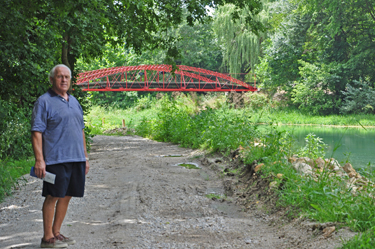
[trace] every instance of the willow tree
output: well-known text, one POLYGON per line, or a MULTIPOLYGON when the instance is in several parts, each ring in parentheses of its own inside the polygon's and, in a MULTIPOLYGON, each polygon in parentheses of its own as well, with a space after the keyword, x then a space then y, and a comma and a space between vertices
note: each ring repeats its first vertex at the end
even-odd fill
POLYGON ((252 13, 253 21, 257 22, 252 25, 246 20, 246 16, 251 12, 246 8, 241 9, 237 19, 233 19, 233 15, 238 9, 234 4, 227 4, 226 5, 219 7, 215 14, 214 21, 214 30, 220 43, 224 50, 223 61, 223 65, 224 69, 238 79, 245 80, 245 75, 254 70, 254 66, 259 62, 259 57, 261 54, 261 43, 265 40, 266 36, 264 25, 268 20, 265 8, 252 13))

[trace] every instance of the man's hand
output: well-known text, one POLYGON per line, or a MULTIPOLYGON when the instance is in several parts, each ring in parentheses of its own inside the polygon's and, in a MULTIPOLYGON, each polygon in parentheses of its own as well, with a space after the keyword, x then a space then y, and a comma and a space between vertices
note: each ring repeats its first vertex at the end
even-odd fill
POLYGON ((86 160, 86 167, 85 174, 87 175, 89 171, 90 167, 89 162, 90 161, 86 160))
POLYGON ((36 174, 38 178, 44 178, 46 174, 46 165, 44 160, 39 160, 41 161, 36 161, 35 164, 34 168, 35 174, 36 174))
POLYGON ((89 163, 88 156, 86 148, 86 144, 85 133, 83 129, 82 132, 83 140, 84 152, 86 160, 86 166, 85 175, 87 175, 89 171, 90 167, 89 163))
POLYGON ((43 133, 34 131, 33 133, 32 131, 32 144, 35 157, 35 164, 34 169, 35 173, 38 178, 44 178, 46 173, 46 166, 43 155, 42 146, 42 134, 43 133))

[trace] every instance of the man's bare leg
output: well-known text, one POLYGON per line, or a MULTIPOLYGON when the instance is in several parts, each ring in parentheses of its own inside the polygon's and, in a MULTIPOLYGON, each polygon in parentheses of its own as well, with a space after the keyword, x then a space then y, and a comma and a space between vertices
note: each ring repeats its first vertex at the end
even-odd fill
POLYGON ((43 218, 44 236, 44 240, 47 240, 53 238, 54 236, 52 228, 54 216, 55 216, 55 205, 59 198, 57 197, 53 197, 49 195, 45 198, 45 199, 42 210, 43 212, 43 218))
POLYGON ((59 198, 58 202, 57 200, 55 216, 52 228, 53 236, 55 236, 59 234, 64 219, 67 212, 68 206, 70 201, 72 197, 70 196, 66 196, 63 198, 59 198))

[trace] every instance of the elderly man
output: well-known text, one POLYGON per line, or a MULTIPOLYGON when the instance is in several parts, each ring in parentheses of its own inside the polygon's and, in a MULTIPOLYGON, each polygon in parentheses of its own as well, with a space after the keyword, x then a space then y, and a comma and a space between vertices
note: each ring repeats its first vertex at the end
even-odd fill
POLYGON ((35 173, 38 177, 43 178, 47 171, 56 174, 55 185, 44 181, 42 194, 45 198, 42 210, 43 212, 43 221, 44 235, 41 242, 41 248, 64 248, 71 244, 76 243, 73 239, 63 236, 60 232, 61 227, 67 211, 69 203, 72 197, 84 197, 85 176, 89 170, 89 165, 84 132, 84 125, 82 108, 75 97, 68 93, 71 80, 71 70, 66 66, 61 64, 54 67, 50 73, 49 79, 52 84, 52 88, 46 93, 39 97, 34 106, 32 118, 32 142, 35 158, 35 173))

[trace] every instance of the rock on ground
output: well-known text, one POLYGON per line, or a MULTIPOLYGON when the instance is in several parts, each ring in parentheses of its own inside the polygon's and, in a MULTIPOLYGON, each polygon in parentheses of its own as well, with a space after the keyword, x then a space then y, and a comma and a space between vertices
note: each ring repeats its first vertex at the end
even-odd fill
MULTIPOLYGON (((91 170, 87 176, 85 197, 72 199, 61 233, 78 241, 68 248, 278 248, 337 248, 341 243, 340 237, 346 230, 335 231, 332 236, 326 238, 320 234, 313 233, 309 227, 286 222, 274 215, 269 217, 264 210, 251 209, 243 212, 241 207, 234 205, 230 199, 225 200, 214 198, 210 199, 205 196, 210 193, 219 196, 224 193, 223 180, 214 171, 200 163, 198 152, 167 143, 160 143, 135 136, 95 136, 90 157, 91 170), (188 169, 175 165, 183 162, 193 162, 199 164, 202 169, 188 169)), ((38 248, 42 235, 42 217, 41 208, 43 200, 41 196, 42 181, 26 175, 27 183, 2 203, 0 203, 0 248, 38 248)))

